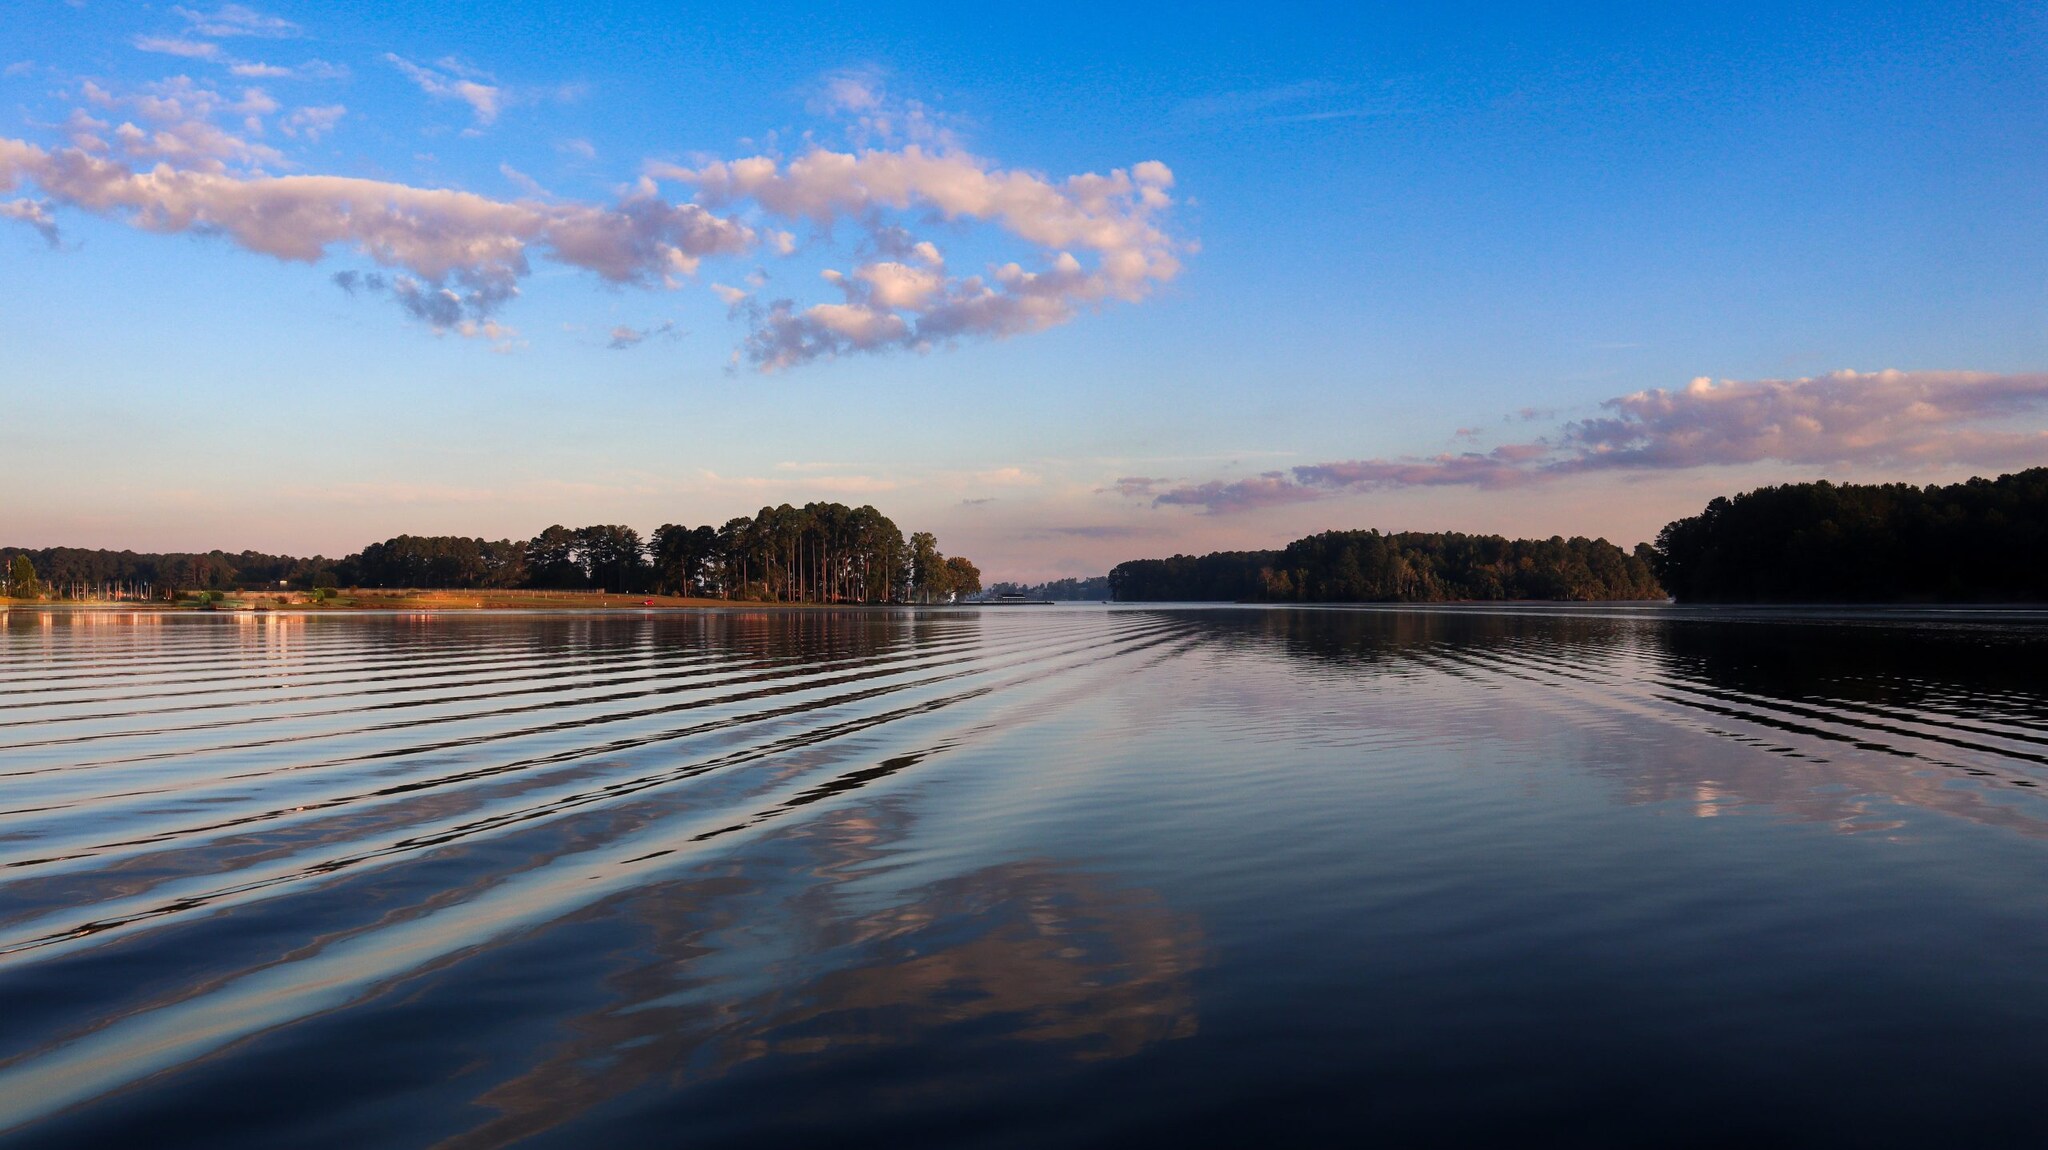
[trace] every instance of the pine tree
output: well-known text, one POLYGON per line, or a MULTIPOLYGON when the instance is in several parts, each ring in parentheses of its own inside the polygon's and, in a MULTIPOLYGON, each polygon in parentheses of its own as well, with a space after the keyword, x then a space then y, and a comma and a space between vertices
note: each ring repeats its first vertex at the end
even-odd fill
POLYGON ((33 563, 26 554, 17 554, 12 561, 9 578, 9 592, 12 598, 36 598, 40 593, 40 587, 33 563))

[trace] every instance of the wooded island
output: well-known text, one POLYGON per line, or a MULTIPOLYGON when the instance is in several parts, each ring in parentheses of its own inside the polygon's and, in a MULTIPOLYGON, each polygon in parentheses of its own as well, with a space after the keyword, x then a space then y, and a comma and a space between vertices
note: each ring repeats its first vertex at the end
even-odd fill
POLYGON ((1603 539, 1511 540, 1498 536, 1414 532, 1391 534, 1367 531, 1330 531, 1295 541, 1280 551, 1225 552, 1121 563, 1109 573, 1109 583, 1118 601, 1215 601, 1328 603, 1345 602, 1425 602, 1526 599, 1575 600, 1651 599, 1664 597, 1642 546, 1632 555, 1603 539))

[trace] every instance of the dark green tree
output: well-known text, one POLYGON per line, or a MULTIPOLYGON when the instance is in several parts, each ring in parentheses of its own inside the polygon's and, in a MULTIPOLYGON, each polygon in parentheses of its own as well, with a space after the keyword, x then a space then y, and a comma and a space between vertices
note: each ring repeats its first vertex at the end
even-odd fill
POLYGON ((674 524, 665 524, 656 530, 649 545, 654 589, 664 594, 694 596, 715 593, 716 566, 719 532, 708 526, 689 528, 674 524))
POLYGON ((528 585, 538 588, 553 589, 578 589, 588 585, 587 574, 581 561, 579 537, 576 532, 558 524, 547 528, 528 542, 524 548, 528 585))
POLYGON ((639 536, 633 529, 620 525, 595 525, 576 531, 577 549, 585 578, 589 585, 608 592, 622 593, 642 590, 647 572, 644 554, 639 536))
POLYGON ((1602 539, 1519 540, 1452 533, 1404 533, 1384 535, 1376 531, 1332 531, 1298 540, 1278 552, 1228 552, 1121 563, 1107 578, 1115 599, 1130 601, 1405 602, 1517 599, 1598 600, 1662 598, 1662 593, 1647 562, 1602 539))
POLYGON ((945 581, 944 558, 938 549, 935 535, 928 532, 916 532, 909 537, 908 556, 910 568, 910 580, 913 596, 917 602, 929 603, 939 594, 945 581))
POLYGON ((1768 487, 1709 502, 1700 514, 1667 524, 1650 555, 1664 584, 1682 602, 2037 602, 2048 598, 2048 467, 1944 486, 1801 484, 1768 487))

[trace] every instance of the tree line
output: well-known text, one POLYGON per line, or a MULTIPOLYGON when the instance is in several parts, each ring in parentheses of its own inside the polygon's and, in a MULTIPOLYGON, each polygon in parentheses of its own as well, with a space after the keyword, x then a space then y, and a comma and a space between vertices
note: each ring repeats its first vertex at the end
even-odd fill
POLYGON ((1278 551, 1244 551, 1132 561, 1117 565, 1107 579, 1117 601, 1374 602, 1433 602, 1467 600, 1617 600, 1664 598, 1645 545, 1630 553, 1603 539, 1553 537, 1547 540, 1509 539, 1499 536, 1366 530, 1327 532, 1297 540, 1278 551))
MULTIPOLYGON (((1002 583, 990 590, 1050 599, 1114 598, 1121 601, 1396 602, 1529 599, 1604 600, 1672 597, 1690 602, 2048 602, 2048 467, 2018 473, 1950 485, 1804 483, 1767 487, 1710 502, 1700 514, 1673 522, 1631 554, 1601 538, 1518 539, 1450 533, 1331 531, 1294 541, 1281 550, 1225 552, 1125 562, 1103 577, 1031 585, 1002 583)), ((931 533, 904 534, 875 508, 815 503, 769 507, 717 527, 665 524, 645 540, 626 526, 549 527, 529 540, 400 535, 336 560, 245 552, 147 553, 69 548, 0 548, 0 595, 33 596, 68 587, 118 587, 170 598, 184 592, 325 587, 594 590, 778 602, 937 602, 981 592, 980 571, 966 558, 944 556, 931 533)))
POLYGON ((1672 522, 1659 531, 1653 557, 1661 583, 1681 602, 2035 602, 2048 600, 2048 467, 1949 485, 1803 483, 1767 487, 1710 502, 1700 514, 1672 522))
POLYGON ((123 589, 123 597, 157 597, 191 591, 276 587, 282 582, 298 589, 313 586, 324 577, 331 586, 335 562, 322 557, 300 558, 255 552, 153 553, 61 547, 41 548, 0 547, 0 596, 31 598, 73 587, 123 589))
POLYGON ((936 602, 981 591, 980 571, 969 559, 944 556, 931 532, 903 534, 894 522, 871 506, 813 503, 762 508, 754 517, 736 517, 717 527, 664 524, 646 539, 624 525, 550 526, 526 542, 442 536, 401 536, 373 545, 335 565, 340 585, 366 587, 525 588, 641 593, 778 602, 936 602))
POLYGON ((933 534, 919 531, 906 537, 894 522, 871 506, 813 503, 768 507, 716 527, 664 524, 646 539, 626 525, 551 526, 525 542, 452 536, 399 535, 337 560, 243 553, 154 554, 61 548, 0 548, 0 572, 12 573, 19 558, 37 588, 76 582, 146 584, 162 597, 203 590, 261 589, 286 582, 294 588, 548 589, 660 594, 753 601, 842 603, 941 602, 981 591, 980 571, 968 558, 943 555, 933 534))
POLYGON ((1058 601, 1098 601, 1112 598, 1107 576, 1092 576, 1084 578, 1064 578, 1037 584, 1010 582, 997 582, 987 589, 990 596, 1016 595, 1028 598, 1058 601))

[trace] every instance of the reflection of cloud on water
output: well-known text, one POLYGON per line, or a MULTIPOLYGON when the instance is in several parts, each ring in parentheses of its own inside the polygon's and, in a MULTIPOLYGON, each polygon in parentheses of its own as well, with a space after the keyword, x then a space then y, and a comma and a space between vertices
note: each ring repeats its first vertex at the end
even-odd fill
POLYGON ((1205 711, 1230 713, 1233 728, 1368 753, 1432 742, 1469 749, 1493 739, 1524 747, 1557 744, 1567 760, 1622 784, 1624 803, 1673 805, 1701 817, 1764 811, 1853 833, 1898 830, 1916 809, 2036 836, 2048 836, 2048 815, 2037 789, 2048 777, 2048 628, 2006 619, 1889 620, 1882 617, 1729 619, 1727 613, 1620 609, 1576 614, 1511 608, 1504 610, 1280 610, 1215 614, 1208 622, 1226 658, 1261 658, 1283 651, 1298 674, 1282 677, 1245 670, 1226 677, 1228 696, 1202 700, 1205 711))
MULTIPOLYGON (((788 835, 775 853, 719 875, 645 886, 602 909, 632 925, 633 943, 614 951, 605 1004, 562 1025, 566 1037, 543 1049, 537 1061, 476 1099, 499 1116, 445 1143, 450 1147, 498 1146, 568 1122, 605 1103, 643 1088, 668 1093, 722 1077, 746 1065, 781 1073, 834 1059, 891 1051, 1029 1046, 1071 1063, 1120 1058, 1197 1031, 1191 974, 1202 961, 1203 940, 1196 920, 1168 908, 1156 893, 1117 886, 1090 874, 1038 859, 997 864, 899 892, 871 890, 880 844, 899 839, 908 820, 886 806, 832 813, 788 835), (757 960, 735 970, 736 954, 757 960)), ((968 1070, 941 1058, 924 1087, 938 1093, 968 1070)), ((897 1076, 891 1093, 916 1094, 897 1076)))

